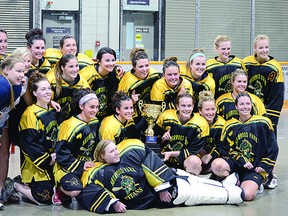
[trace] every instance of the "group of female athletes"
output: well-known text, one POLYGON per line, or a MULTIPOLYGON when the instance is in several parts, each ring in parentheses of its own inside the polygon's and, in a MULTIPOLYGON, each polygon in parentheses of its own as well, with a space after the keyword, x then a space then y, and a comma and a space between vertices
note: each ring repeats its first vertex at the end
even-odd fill
POLYGON ((277 135, 277 125, 284 99, 284 80, 280 64, 269 53, 269 38, 265 35, 258 35, 254 41, 254 55, 241 59, 231 55, 231 41, 228 36, 220 35, 215 38, 216 58, 207 60, 202 49, 193 50, 186 64, 179 67, 176 57, 164 59, 162 73, 150 67, 148 56, 144 49, 133 48, 130 55, 132 66, 130 71, 124 72, 121 66, 115 65, 116 57, 115 51, 108 47, 101 48, 97 54, 95 62, 78 52, 75 38, 65 35, 61 40, 59 49, 45 48, 46 42, 41 29, 33 29, 26 34, 27 47, 18 48, 10 55, 6 56, 7 34, 5 30, 0 31, 1 74, 0 79, 0 124, 1 128, 0 165, 0 209, 4 209, 4 202, 19 201, 19 194, 39 205, 56 204, 69 204, 74 196, 83 208, 97 213, 114 212, 124 212, 128 209, 143 209, 153 207, 166 207, 212 203, 238 204, 244 200, 249 201, 254 199, 263 184, 266 188, 276 188, 278 179, 273 171, 278 154, 277 135), (165 110, 159 116, 153 127, 161 155, 156 154, 145 146, 145 130, 148 124, 138 105, 140 101, 145 103, 160 104, 165 101, 165 110), (11 142, 21 148, 21 175, 11 179, 7 176, 8 170, 9 148, 11 142), (211 174, 211 179, 198 178, 202 174, 211 174))

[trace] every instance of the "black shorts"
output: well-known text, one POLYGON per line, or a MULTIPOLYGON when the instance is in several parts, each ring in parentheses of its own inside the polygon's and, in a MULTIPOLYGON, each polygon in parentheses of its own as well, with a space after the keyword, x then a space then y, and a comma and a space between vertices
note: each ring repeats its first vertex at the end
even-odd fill
POLYGON ((60 181, 60 185, 64 190, 69 191, 82 190, 83 188, 82 184, 79 177, 76 174, 72 173, 68 173, 63 177, 62 177, 60 181))
POLYGON ((30 189, 31 187, 31 192, 34 199, 38 202, 42 204, 52 204, 52 200, 54 184, 54 181, 50 180, 44 181, 37 181, 37 182, 33 179, 31 183, 29 183, 30 189))
POLYGON ((223 159, 227 162, 230 168, 231 172, 231 173, 236 172, 239 176, 240 183, 241 182, 249 180, 254 181, 259 186, 263 183, 264 179, 264 176, 266 176, 266 174, 261 174, 254 171, 256 170, 252 169, 250 170, 243 167, 244 166, 239 166, 239 165, 235 159, 230 157, 224 157, 223 159))

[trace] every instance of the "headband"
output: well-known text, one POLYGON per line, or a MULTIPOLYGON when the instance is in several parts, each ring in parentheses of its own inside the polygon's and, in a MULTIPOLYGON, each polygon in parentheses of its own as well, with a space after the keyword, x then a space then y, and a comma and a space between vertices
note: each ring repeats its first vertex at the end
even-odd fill
POLYGON ((95 93, 90 93, 82 97, 79 101, 79 105, 82 105, 88 101, 92 99, 98 99, 95 93))
POLYGON ((195 58, 201 56, 201 57, 205 57, 205 55, 203 53, 199 52, 194 54, 190 57, 190 61, 188 62, 190 62, 195 58))

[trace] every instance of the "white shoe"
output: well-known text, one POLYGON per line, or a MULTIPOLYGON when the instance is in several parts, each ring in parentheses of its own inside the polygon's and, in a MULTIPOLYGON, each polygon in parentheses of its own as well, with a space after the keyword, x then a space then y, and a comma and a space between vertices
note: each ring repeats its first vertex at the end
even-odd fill
POLYGON ((258 192, 257 190, 257 194, 262 194, 264 190, 264 185, 262 183, 259 187, 258 192))
POLYGON ((275 189, 277 187, 278 183, 276 174, 269 174, 267 178, 267 180, 264 184, 264 188, 269 189, 275 189))
POLYGON ((4 210, 4 206, 1 202, 0 205, 0 210, 4 210))

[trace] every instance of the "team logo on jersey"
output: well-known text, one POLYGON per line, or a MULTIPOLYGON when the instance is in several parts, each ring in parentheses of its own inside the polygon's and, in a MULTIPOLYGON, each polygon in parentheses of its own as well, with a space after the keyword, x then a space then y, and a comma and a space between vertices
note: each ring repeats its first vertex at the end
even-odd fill
POLYGON ((122 189, 124 190, 127 195, 131 194, 132 192, 136 191, 136 187, 140 184, 136 184, 132 177, 128 176, 122 176, 121 179, 121 186, 119 187, 113 187, 112 190, 114 192, 118 191, 122 189))
POLYGON ((232 92, 233 88, 232 82, 229 80, 225 83, 227 84, 223 87, 225 88, 221 88, 220 85, 218 89, 219 93, 221 91, 228 93, 228 92, 232 92))
POLYGON ((252 145, 247 139, 243 139, 241 143, 238 145, 237 150, 239 150, 242 154, 242 156, 246 158, 251 162, 253 162, 254 153, 252 151, 252 145))
POLYGON ((44 189, 42 193, 37 193, 38 196, 42 197, 43 200, 49 200, 51 197, 48 190, 45 189, 45 191, 44 189))
POLYGON ((251 85, 250 85, 247 87, 253 90, 253 94, 254 94, 260 98, 262 100, 263 95, 262 90, 263 87, 260 81, 258 79, 255 83, 255 86, 251 85))

